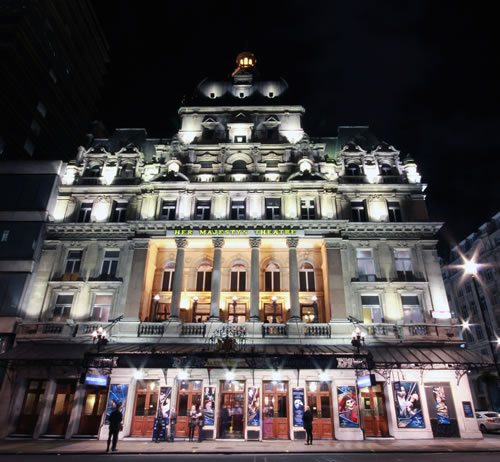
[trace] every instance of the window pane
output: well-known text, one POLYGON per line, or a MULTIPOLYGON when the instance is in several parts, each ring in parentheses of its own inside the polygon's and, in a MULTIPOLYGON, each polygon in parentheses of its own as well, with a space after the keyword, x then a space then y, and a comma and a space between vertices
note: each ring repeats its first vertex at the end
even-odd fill
POLYGON ((361 295, 361 301, 362 305, 379 305, 379 297, 377 296, 367 296, 363 295, 362 297, 361 295))
POLYGON ((246 291, 246 272, 241 271, 240 273, 239 271, 239 291, 246 291))
POLYGON ((205 273, 205 285, 204 290, 206 291, 210 291, 211 289, 212 272, 211 271, 205 273))
POLYGON ((306 274, 304 271, 300 271, 299 274, 299 290, 301 291, 305 291, 307 290, 306 279, 306 274))
POLYGON ((231 272, 231 279, 230 290, 233 291, 237 291, 237 281, 238 273, 236 272, 231 272))
POLYGON ((277 417, 287 417, 287 397, 285 396, 278 396, 278 413, 277 417))
POLYGON ((309 271, 307 272, 308 286, 308 290, 311 291, 315 291, 315 282, 314 273, 313 271, 309 271))
POLYGON ((419 305, 419 301, 418 296, 401 296, 403 305, 419 305))
POLYGON ((272 291, 272 273, 270 272, 265 272, 265 291, 272 291))
POLYGON ((277 272, 273 272, 273 290, 276 291, 280 291, 280 273, 276 271, 277 272))
POLYGON ((203 285, 204 273, 202 272, 198 272, 197 275, 196 290, 199 291, 203 291, 203 285))
POLYGON ((321 412, 322 418, 329 418, 331 417, 330 404, 330 400, 329 396, 321 396, 321 412))
POLYGON ((84 406, 84 412, 83 410, 84 415, 89 416, 87 415, 92 415, 96 400, 96 394, 88 394, 85 401, 84 406))
POLYGON ((65 404, 66 394, 62 393, 58 393, 60 394, 57 394, 55 399, 54 406, 53 415, 63 415, 65 412, 65 404))

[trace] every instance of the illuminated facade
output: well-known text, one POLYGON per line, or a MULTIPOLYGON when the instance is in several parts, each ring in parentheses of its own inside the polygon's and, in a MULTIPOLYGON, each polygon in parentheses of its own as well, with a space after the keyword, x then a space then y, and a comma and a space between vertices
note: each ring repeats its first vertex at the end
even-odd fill
POLYGON ((256 79, 254 55, 243 53, 237 59, 237 67, 229 81, 202 81, 189 105, 180 108, 181 128, 172 139, 148 139, 143 130, 117 130, 111 138, 97 140, 66 166, 44 249, 17 333, 17 347, 6 356, 12 376, 4 392, 13 396, 4 428, 11 434, 108 435, 103 415, 108 393, 126 404, 123 436, 150 437, 156 412, 175 408, 178 414, 176 437, 187 437, 187 414, 193 404, 205 408, 204 437, 246 439, 304 439, 300 415, 304 401, 314 410, 316 438, 350 440, 373 436, 420 438, 447 435, 468 438, 481 437, 474 418, 468 418, 463 404, 472 401, 465 371, 482 359, 459 348, 460 334, 450 313, 433 239, 441 224, 428 221, 423 186, 415 162, 392 146, 378 141, 367 127, 339 127, 336 138, 311 138, 302 130, 303 107, 287 102, 287 82, 256 79), (102 326, 110 343, 92 343, 92 332, 102 326), (354 329, 359 333, 359 349, 351 344, 354 329), (95 384, 104 377, 104 387, 95 384))

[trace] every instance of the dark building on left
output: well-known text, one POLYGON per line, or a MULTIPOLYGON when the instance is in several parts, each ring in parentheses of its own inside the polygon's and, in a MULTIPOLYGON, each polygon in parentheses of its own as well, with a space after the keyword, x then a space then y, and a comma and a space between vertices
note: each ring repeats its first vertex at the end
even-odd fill
POLYGON ((69 2, 61 0, 8 0, 0 2, 0 106, 2 110, 0 116, 0 159, 51 159, 64 158, 66 152, 74 152, 77 145, 84 144, 87 130, 95 109, 103 83, 109 57, 107 43, 92 6, 90 0, 76 0, 69 2))

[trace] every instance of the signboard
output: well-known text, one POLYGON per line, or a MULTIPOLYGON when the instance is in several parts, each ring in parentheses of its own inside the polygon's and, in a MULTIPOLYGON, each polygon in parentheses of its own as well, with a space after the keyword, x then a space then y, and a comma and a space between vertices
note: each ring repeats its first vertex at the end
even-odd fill
POLYGON ((253 387, 249 387, 247 393, 247 426, 260 426, 260 396, 259 392, 260 392, 259 388, 253 387))
POLYGON ((357 385, 359 388, 368 387, 376 385, 376 379, 374 374, 368 374, 370 375, 365 375, 358 378, 357 381, 357 385))
POLYGON ((215 387, 205 387, 204 390, 203 407, 203 411, 204 425, 214 425, 215 403, 215 387))
POLYGON ((304 388, 292 388, 293 408, 293 426, 303 427, 304 402, 304 388))
POLYGON ((105 375, 87 375, 85 378, 85 384, 90 385, 101 386, 106 387, 108 384, 108 380, 109 376, 105 375))
POLYGON ((115 408, 117 404, 121 404, 121 411, 124 416, 125 414, 125 410, 126 402, 128 391, 128 384, 111 384, 109 393, 108 398, 106 413, 105 424, 109 424, 109 417, 111 413, 115 408))
POLYGON ((395 406, 398 428, 425 428, 425 426, 422 411, 419 387, 417 382, 393 382, 395 406))
POLYGON ((337 386, 337 400, 339 416, 339 421, 340 427, 347 428, 359 428, 359 414, 356 390, 355 386, 337 386))
POLYGON ((257 229, 250 229, 234 227, 226 227, 224 228, 202 228, 198 229, 178 228, 166 231, 166 236, 181 237, 211 237, 215 236, 232 237, 277 237, 300 236, 305 235, 304 230, 298 230, 288 227, 257 229))
POLYGON ((434 403, 437 417, 437 424, 443 424, 448 425, 451 423, 448 409, 447 400, 444 386, 433 386, 432 391, 434 399, 434 403))
POLYGON ((464 412, 464 416, 467 418, 474 418, 474 411, 472 405, 472 403, 468 401, 463 401, 462 404, 464 412))

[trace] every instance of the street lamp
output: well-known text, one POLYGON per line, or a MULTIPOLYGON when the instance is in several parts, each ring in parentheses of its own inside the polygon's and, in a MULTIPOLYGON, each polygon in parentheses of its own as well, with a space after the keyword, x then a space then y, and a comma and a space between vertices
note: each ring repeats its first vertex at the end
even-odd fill
POLYGON ((272 301, 272 307, 273 311, 272 318, 272 323, 277 323, 277 296, 273 295, 271 299, 272 301))
POLYGON ((101 325, 92 332, 92 335, 93 343, 97 343, 97 352, 100 353, 101 347, 107 344, 108 340, 106 332, 101 325))
POLYGON ((151 320, 152 322, 156 322, 157 320, 158 305, 161 298, 159 294, 156 294, 153 298, 153 306, 151 320))
MULTIPOLYGON (((481 322, 484 326, 488 343, 495 368, 498 375, 500 378, 500 366, 498 363, 495 348, 493 344, 491 326, 487 319, 487 308, 482 297, 479 296, 478 281, 478 271, 480 265, 472 260, 465 260, 462 266, 465 274, 471 276, 474 293, 475 298, 478 300, 480 309, 479 311, 481 315, 481 322)), ((499 338, 495 338, 497 345, 500 344, 499 338)))
POLYGON ((360 348, 365 345, 365 335, 363 331, 362 333, 360 329, 357 325, 355 329, 352 333, 352 336, 351 345, 357 349, 357 353, 359 356, 360 352, 360 348))
POLYGON ((194 296, 192 299, 193 303, 192 304, 192 322, 195 323, 196 321, 196 311, 199 299, 198 296, 194 296))
POLYGON ((319 320, 318 305, 317 301, 318 299, 316 295, 313 295, 312 298, 313 305, 312 303, 313 309, 314 318, 313 321, 314 323, 318 323, 319 320))
POLYGON ((233 313, 233 323, 237 323, 236 309, 237 305, 238 298, 235 296, 232 297, 233 313))

